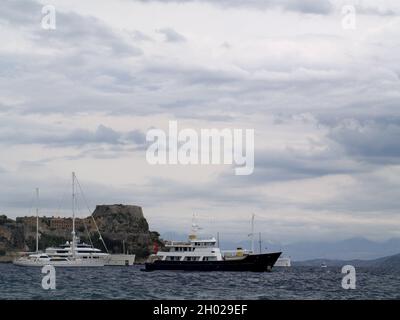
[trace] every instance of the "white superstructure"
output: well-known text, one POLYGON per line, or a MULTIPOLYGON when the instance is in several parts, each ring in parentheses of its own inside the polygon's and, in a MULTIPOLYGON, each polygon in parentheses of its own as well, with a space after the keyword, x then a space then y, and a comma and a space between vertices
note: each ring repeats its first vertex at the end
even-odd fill
POLYGON ((160 251, 150 256, 151 261, 157 260, 170 261, 219 261, 224 260, 220 249, 216 246, 217 242, 215 238, 205 239, 199 239, 194 235, 190 235, 187 242, 179 241, 169 241, 165 242, 166 251, 160 251))
POLYGON ((290 257, 279 257, 274 266, 277 267, 291 267, 291 261, 290 257))
POLYGON ((60 257, 56 256, 52 257, 44 253, 38 253, 36 254, 32 254, 26 257, 22 257, 18 259, 13 262, 14 264, 19 266, 34 267, 41 267, 47 265, 51 265, 57 267, 99 267, 104 266, 104 260, 98 259, 94 259, 84 260, 80 258, 76 258, 60 257))
POLYGON ((111 254, 106 264, 108 266, 132 266, 135 262, 135 255, 133 254, 111 254))
MULTIPOLYGON (((102 252, 102 251, 87 244, 77 242, 75 248, 75 257, 83 259, 104 259, 107 261, 111 255, 102 252)), ((72 247, 70 242, 65 242, 67 243, 58 247, 50 247, 45 250, 46 254, 52 257, 58 256, 59 257, 68 257, 70 258, 74 256, 72 252, 72 247)))

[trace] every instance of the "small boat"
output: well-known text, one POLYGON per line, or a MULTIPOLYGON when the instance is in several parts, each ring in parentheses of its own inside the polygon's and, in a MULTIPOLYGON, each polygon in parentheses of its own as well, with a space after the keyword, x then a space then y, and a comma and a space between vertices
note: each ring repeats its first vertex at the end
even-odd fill
POLYGON ((324 262, 321 263, 321 268, 327 268, 327 264, 324 262))
POLYGON ((291 267, 291 258, 289 257, 280 257, 275 264, 275 267, 291 267))

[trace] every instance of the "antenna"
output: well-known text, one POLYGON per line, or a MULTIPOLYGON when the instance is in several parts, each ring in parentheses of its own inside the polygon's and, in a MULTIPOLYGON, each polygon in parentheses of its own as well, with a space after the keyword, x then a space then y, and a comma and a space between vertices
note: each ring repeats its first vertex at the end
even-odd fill
POLYGON ((251 222, 251 234, 250 234, 252 239, 251 240, 251 250, 253 254, 254 252, 254 219, 255 215, 253 212, 251 222))
POLYGON ((261 232, 259 232, 259 252, 261 255, 262 251, 262 243, 261 236, 261 232))
POLYGON ((74 259, 75 259, 75 239, 76 241, 75 234, 75 174, 76 173, 72 172, 72 213, 73 217, 72 222, 72 247, 71 245, 72 250, 72 254, 74 259))
POLYGON ((196 234, 196 233, 198 229, 198 224, 197 226, 196 221, 195 212, 192 217, 192 234, 196 234))
POLYGON ((39 188, 36 188, 36 253, 40 252, 39 251, 39 188))

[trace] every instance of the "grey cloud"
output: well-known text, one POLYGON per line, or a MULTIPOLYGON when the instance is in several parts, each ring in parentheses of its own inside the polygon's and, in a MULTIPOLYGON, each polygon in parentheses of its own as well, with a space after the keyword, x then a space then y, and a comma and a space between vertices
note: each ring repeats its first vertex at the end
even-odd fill
POLYGON ((208 183, 199 184, 179 182, 169 179, 158 177, 151 177, 146 185, 142 186, 141 190, 137 190, 135 193, 138 197, 142 197, 143 202, 156 202, 160 204, 175 203, 177 199, 185 199, 185 201, 189 199, 194 201, 198 200, 202 201, 206 200, 216 206, 221 206, 234 203, 241 204, 251 204, 252 207, 257 207, 262 201, 262 196, 252 192, 243 190, 239 196, 235 190, 235 189, 226 188, 224 184, 220 181, 216 181, 208 183))
POLYGON ((33 41, 42 46, 66 50, 79 48, 82 52, 98 54, 107 54, 111 52, 115 55, 125 55, 136 56, 142 54, 142 50, 130 44, 103 22, 91 16, 84 16, 71 12, 63 12, 56 9, 56 30, 46 30, 41 27, 42 12, 41 12, 43 5, 35 1, 29 0, 14 1, 10 0, 5 0, 6 3, 2 3, 2 10, 0 10, 0 24, 11 25, 16 27, 20 27, 22 32, 33 41))
POLYGON ((157 32, 162 34, 165 36, 165 40, 168 42, 185 42, 186 40, 186 38, 182 35, 175 31, 174 29, 170 28, 165 28, 157 30, 157 32))
POLYGON ((228 173, 222 174, 219 178, 221 182, 227 185, 238 187, 260 185, 267 185, 273 183, 297 180, 319 178, 324 176, 337 175, 352 175, 370 171, 373 167, 372 165, 362 164, 355 160, 349 159, 343 151, 339 147, 332 144, 329 150, 317 153, 312 153, 292 150, 288 149, 284 151, 276 151, 256 150, 255 155, 254 174, 247 176, 234 176, 228 173))
POLYGON ((384 9, 378 7, 364 6, 360 5, 355 6, 357 14, 371 15, 382 16, 396 16, 397 14, 397 12, 393 10, 388 8, 384 9))
POLYGON ((125 41, 121 36, 114 32, 111 28, 101 21, 91 16, 85 17, 75 13, 69 12, 70 13, 57 12, 57 29, 50 32, 46 30, 38 29, 33 36, 36 40, 40 40, 42 45, 51 46, 68 49, 71 48, 78 48, 84 53, 89 53, 99 55, 109 55, 109 51, 115 56, 137 56, 142 54, 142 50, 125 41))
POLYGON ((138 30, 134 30, 132 34, 132 38, 136 41, 153 41, 153 39, 149 36, 142 32, 138 30))
MULTIPOLYGON (((143 2, 177 3, 206 3, 226 8, 235 8, 239 7, 265 10, 270 9, 279 9, 291 12, 296 12, 306 14, 310 14, 327 15, 336 12, 340 12, 343 5, 353 5, 352 0, 348 3, 339 2, 332 0, 321 0, 317 1, 313 0, 137 0, 143 2)), ((361 3, 356 3, 355 6, 357 14, 384 16, 394 16, 399 14, 399 8, 391 8, 389 3, 386 8, 384 7, 373 6, 361 3)))
POLYGON ((36 144, 55 147, 63 147, 70 146, 81 147, 87 145, 99 144, 116 145, 135 145, 140 146, 146 143, 145 138, 145 134, 139 130, 135 130, 127 132, 117 131, 109 127, 102 125, 100 125, 93 131, 85 129, 76 129, 68 131, 64 128, 53 127, 49 126, 47 127, 16 128, 13 124, 9 125, 0 129, 0 144, 36 144))
POLYGON ((314 211, 327 210, 333 212, 350 212, 353 217, 362 221, 363 217, 374 216, 385 218, 394 215, 398 215, 398 200, 400 192, 399 180, 394 177, 389 175, 379 174, 379 170, 384 170, 384 167, 376 167, 372 170, 352 175, 353 185, 341 188, 341 194, 333 199, 322 203, 314 202, 316 203, 300 204, 299 206, 306 210, 316 210, 314 211))
POLYGON ((265 153, 262 155, 257 155, 255 165, 255 173, 254 178, 262 181, 266 183, 273 181, 279 181, 305 179, 329 175, 344 174, 351 174, 362 170, 358 163, 349 161, 343 156, 334 151, 324 152, 321 154, 313 154, 311 155, 299 152, 295 152, 288 150, 286 152, 276 153, 265 153))
POLYGON ((271 9, 278 8, 289 11, 293 11, 297 12, 315 14, 328 14, 332 12, 333 8, 331 1, 327 0, 316 1, 312 0, 221 0, 217 1, 209 0, 168 0, 164 1, 156 0, 138 0, 144 2, 167 2, 178 3, 203 2, 224 7, 226 8, 233 7, 246 7, 260 9, 271 9))
POLYGON ((391 120, 381 121, 374 120, 365 122, 361 122, 355 119, 348 119, 343 121, 332 129, 329 136, 338 143, 352 156, 364 161, 371 162, 375 162, 379 164, 396 164, 400 163, 400 122, 391 120))
POLYGON ((27 25, 36 25, 39 29, 42 16, 41 10, 43 6, 38 3, 39 2, 28 0, 21 0, 17 1, 13 0, 3 0, 0 12, 0 24, 4 23, 5 24, 18 25, 22 26, 27 25))
POLYGON ((133 141, 135 143, 139 145, 147 144, 146 143, 146 134, 139 130, 132 130, 134 131, 130 131, 127 135, 126 133, 126 138, 133 141))

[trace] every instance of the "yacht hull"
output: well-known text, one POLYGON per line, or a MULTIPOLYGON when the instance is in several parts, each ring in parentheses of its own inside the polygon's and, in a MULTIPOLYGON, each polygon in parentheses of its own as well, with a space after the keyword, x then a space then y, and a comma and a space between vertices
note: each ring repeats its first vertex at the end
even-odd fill
POLYGON ((226 271, 235 272, 239 271, 244 272, 244 271, 263 272, 270 271, 281 254, 281 252, 275 252, 277 253, 257 254, 253 254, 246 256, 242 259, 215 261, 169 261, 157 260, 153 262, 145 264, 145 271, 166 270, 200 271, 226 271))
POLYGON ((15 265, 25 267, 42 267, 46 265, 51 265, 55 267, 104 267, 105 263, 103 262, 89 262, 89 263, 85 261, 84 262, 78 261, 62 261, 58 262, 40 261, 17 260, 12 263, 15 265))

